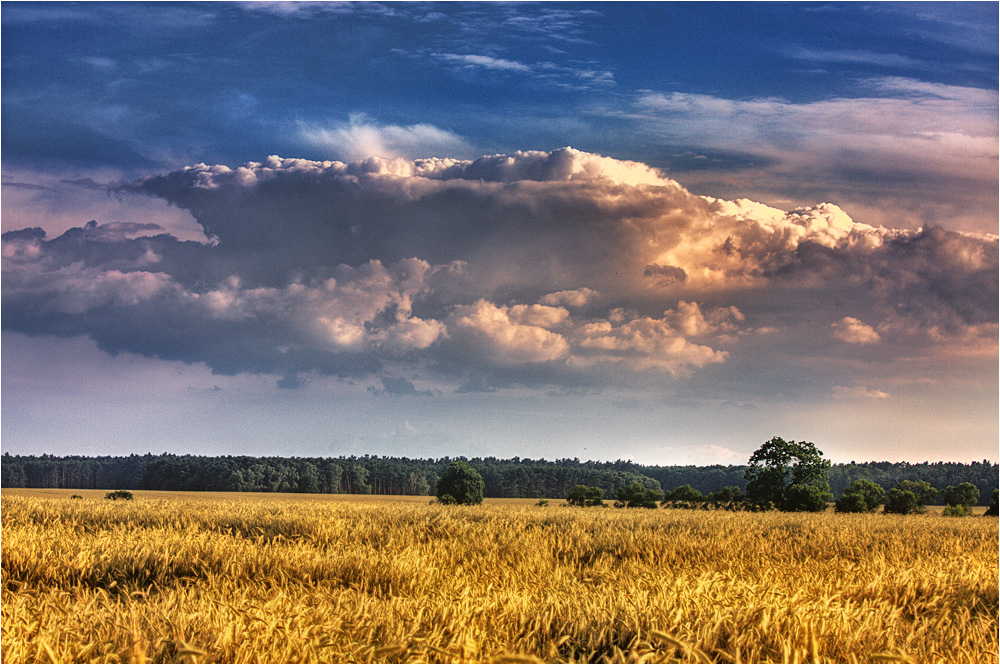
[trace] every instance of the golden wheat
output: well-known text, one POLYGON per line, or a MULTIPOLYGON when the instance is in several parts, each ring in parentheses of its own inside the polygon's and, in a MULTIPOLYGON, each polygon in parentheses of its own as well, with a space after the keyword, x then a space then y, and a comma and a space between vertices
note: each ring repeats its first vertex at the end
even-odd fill
POLYGON ((3 661, 18 662, 998 662, 998 529, 996 519, 926 516, 753 514, 667 510, 652 511, 504 505, 446 507, 413 502, 325 502, 156 499, 145 495, 132 502, 24 497, 5 492, 2 501, 2 605, 3 661))

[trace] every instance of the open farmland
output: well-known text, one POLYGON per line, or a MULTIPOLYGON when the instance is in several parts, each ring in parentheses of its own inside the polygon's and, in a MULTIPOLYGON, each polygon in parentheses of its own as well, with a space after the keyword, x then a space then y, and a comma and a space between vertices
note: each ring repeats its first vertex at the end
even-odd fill
POLYGON ((997 662, 998 526, 996 519, 818 514, 761 514, 668 510, 577 509, 519 501, 471 507, 443 507, 421 501, 331 500, 141 492, 133 502, 104 501, 102 492, 77 492, 87 498, 72 501, 62 490, 45 497, 4 490, 2 502, 3 660, 7 662, 467 662, 471 661, 634 662, 997 662))

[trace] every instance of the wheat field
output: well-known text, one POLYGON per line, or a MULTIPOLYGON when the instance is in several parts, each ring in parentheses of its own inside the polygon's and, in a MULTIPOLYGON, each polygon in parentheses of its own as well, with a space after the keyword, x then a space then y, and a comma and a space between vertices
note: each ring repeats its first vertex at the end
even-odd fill
POLYGON ((70 500, 67 493, 25 497, 5 490, 2 500, 2 660, 8 662, 998 662, 998 520, 928 516, 752 514, 702 511, 589 509, 509 503, 467 507, 429 505, 427 501, 309 501, 138 495, 135 501, 70 500))

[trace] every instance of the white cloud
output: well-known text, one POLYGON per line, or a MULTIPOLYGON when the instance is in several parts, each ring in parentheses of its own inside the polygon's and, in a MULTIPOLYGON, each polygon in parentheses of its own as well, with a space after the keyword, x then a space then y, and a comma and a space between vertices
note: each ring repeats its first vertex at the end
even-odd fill
POLYGON ((4 235, 3 290, 5 319, 22 332, 46 332, 56 318, 73 334, 92 334, 106 349, 166 354, 226 372, 268 372, 290 378, 304 373, 371 375, 388 363, 404 362, 472 386, 485 375, 502 385, 616 382, 626 377, 687 377, 724 362, 737 381, 755 382, 754 373, 787 361, 808 365, 820 348, 838 341, 834 361, 849 367, 860 356, 931 358, 956 349, 996 352, 997 237, 930 229, 914 231, 858 223, 836 205, 826 203, 788 210, 744 200, 729 201, 698 196, 645 165, 564 148, 550 152, 527 151, 468 160, 448 158, 372 158, 351 162, 269 158, 235 167, 200 164, 132 183, 125 191, 149 194, 191 213, 216 244, 185 243, 134 224, 89 225, 50 239, 38 230, 4 235), (830 307, 848 308, 832 317, 830 307))
POLYGON ((601 296, 597 291, 585 287, 579 289, 569 290, 565 290, 547 294, 539 300, 540 304, 555 306, 565 306, 577 308, 582 307, 601 296))
POLYGON ((862 345, 873 344, 880 341, 881 337, 877 331, 872 327, 853 317, 844 317, 830 326, 833 328, 833 336, 839 340, 851 344, 862 345))
POLYGON ((835 398, 840 399, 867 399, 882 400, 890 398, 890 394, 880 390, 869 388, 865 386, 853 386, 849 387, 843 386, 834 386, 832 392, 835 398))
POLYGON ((392 158, 397 157, 413 158, 429 154, 464 154, 470 152, 470 146, 463 138, 453 132, 425 123, 420 123, 406 126, 392 125, 381 125, 363 114, 350 115, 348 122, 325 125, 313 123, 300 123, 299 135, 307 144, 325 150, 333 157, 350 160, 362 160, 372 157, 392 158))
POLYGON ((486 69, 490 69, 506 71, 530 72, 531 68, 524 64, 519 62, 489 56, 479 55, 463 55, 447 53, 433 53, 432 56, 444 61, 469 67, 481 67, 486 69))

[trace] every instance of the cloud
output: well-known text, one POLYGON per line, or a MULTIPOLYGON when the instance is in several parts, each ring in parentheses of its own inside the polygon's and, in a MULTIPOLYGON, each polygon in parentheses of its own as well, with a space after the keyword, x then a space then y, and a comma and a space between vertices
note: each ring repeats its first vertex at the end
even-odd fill
POLYGON ((735 99, 680 91, 639 91, 628 119, 637 123, 645 135, 673 145, 697 145, 699 150, 755 156, 743 167, 726 162, 726 178, 714 169, 688 168, 687 182, 721 193, 751 191, 775 201, 810 201, 812 196, 834 197, 841 208, 862 211, 873 225, 918 227, 930 223, 985 230, 996 229, 997 90, 928 82, 899 76, 869 77, 856 82, 857 95, 799 102, 776 98, 735 99))
POLYGON ((870 399, 881 400, 890 398, 891 395, 883 391, 862 386, 853 386, 849 387, 841 386, 834 386, 832 392, 835 398, 840 399, 870 399))
POLYGON ((432 57, 440 59, 446 62, 457 64, 468 67, 481 67, 487 69, 506 71, 530 72, 531 68, 522 63, 489 56, 477 55, 463 55, 447 53, 431 53, 432 57))
POLYGON ((256 373, 277 375, 285 387, 298 387, 304 376, 389 376, 401 367, 464 391, 487 391, 514 385, 575 390, 625 382, 683 381, 725 367, 731 381, 751 386, 786 363, 842 362, 841 368, 816 369, 818 382, 831 385, 822 372, 837 370, 840 384, 859 358, 936 358, 951 352, 996 353, 998 248, 996 236, 933 229, 911 230, 864 224, 829 202, 785 210, 743 199, 732 201, 694 195, 669 177, 643 164, 563 148, 549 152, 526 151, 467 160, 448 158, 372 158, 350 162, 270 158, 236 167, 199 164, 122 185, 119 192, 154 197, 191 214, 214 242, 185 241, 141 220, 77 227, 51 238, 39 228, 3 234, 3 326, 20 332, 91 336, 102 349, 206 364, 219 374, 256 373))
POLYGON ((830 326, 833 328, 833 336, 841 341, 851 344, 865 345, 879 342, 881 338, 877 331, 872 327, 852 317, 844 317, 830 326))
POLYGON ((426 123, 421 123, 407 126, 391 125, 380 125, 363 114, 350 115, 348 122, 326 126, 313 123, 300 123, 299 135, 306 145, 322 149, 333 157, 350 160, 358 160, 374 157, 390 158, 397 157, 417 157, 422 155, 439 153, 452 154, 467 154, 471 149, 464 139, 452 132, 426 123))

